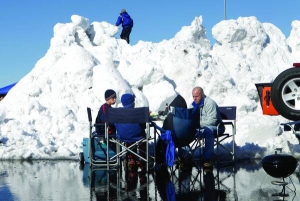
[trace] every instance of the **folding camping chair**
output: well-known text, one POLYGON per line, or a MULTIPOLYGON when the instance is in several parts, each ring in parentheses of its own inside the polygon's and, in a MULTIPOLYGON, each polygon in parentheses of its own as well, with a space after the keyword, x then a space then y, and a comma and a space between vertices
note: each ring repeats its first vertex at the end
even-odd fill
MULTIPOLYGON (((215 156, 216 154, 218 164, 232 163, 235 159, 235 145, 236 123, 236 106, 220 106, 219 109, 222 119, 223 123, 226 127, 226 131, 223 133, 219 133, 219 129, 220 123, 217 127, 217 131, 214 135, 214 146, 216 146, 216 151, 215 156), (220 161, 220 155, 222 154, 222 156, 227 153, 229 155, 228 159, 220 161), (228 144, 230 143, 225 144, 225 142, 229 142, 227 140, 228 138, 232 138, 232 145, 228 144), (221 153, 220 148, 222 148, 223 152, 221 153), (227 132, 229 127, 230 131, 231 132, 227 132)), ((199 147, 202 153, 202 148, 204 147, 204 143, 202 138, 196 138, 194 142, 190 145, 193 155, 194 155, 196 151, 199 147)))
POLYGON ((116 137, 116 136, 117 135, 113 134, 108 135, 108 127, 107 123, 98 123, 93 125, 92 122, 92 118, 91 109, 87 108, 88 117, 89 121, 89 138, 83 138, 83 151, 82 155, 83 159, 80 160, 86 163, 90 163, 93 168, 101 167, 105 167, 108 169, 113 166, 117 167, 118 163, 118 162, 115 156, 118 151, 119 147, 115 147, 117 149, 113 150, 110 143, 112 139, 116 137), (93 132, 93 128, 98 126, 102 126, 104 125, 105 127, 105 134, 103 135, 98 134, 95 132, 93 132))
POLYGON ((121 148, 115 155, 109 159, 112 160, 117 159, 120 166, 121 159, 129 153, 134 155, 146 163, 146 173, 149 169, 149 162, 154 161, 154 156, 150 156, 149 151, 149 140, 156 139, 150 137, 150 124, 149 107, 140 107, 138 108, 108 108, 106 115, 106 122, 118 124, 133 124, 146 123, 146 130, 145 128, 146 135, 139 140, 132 142, 130 146, 126 146, 126 142, 119 137, 121 136, 117 128, 117 134, 116 138, 113 138, 109 140, 110 143, 114 143, 121 148), (141 149, 141 146, 144 142, 146 145, 144 150, 141 149), (145 151, 145 153, 142 152, 145 151))
POLYGON ((219 108, 223 122, 226 128, 227 127, 231 128, 231 132, 226 132, 222 134, 220 134, 217 132, 215 136, 215 146, 217 146, 217 151, 218 163, 223 163, 234 162, 235 160, 235 144, 236 126, 236 106, 223 106, 219 108), (219 147, 221 147, 230 154, 230 159, 225 161, 219 161, 220 151, 219 147), (231 138, 232 136, 232 146, 231 148, 224 145, 223 143, 226 139, 231 138))
POLYGON ((157 133, 160 139, 163 143, 158 144, 161 148, 160 147, 162 153, 158 154, 156 158, 158 158, 160 164, 163 160, 161 157, 165 155, 165 159, 166 163, 169 167, 172 167, 174 162, 176 161, 175 157, 176 153, 175 154, 175 149, 187 146, 194 141, 197 127, 197 119, 195 115, 197 115, 197 108, 189 108, 191 109, 186 108, 170 106, 169 112, 164 122, 163 128, 159 127, 154 122, 154 128, 155 128, 154 132, 157 133), (159 130, 160 134, 156 131, 159 130))
POLYGON ((297 121, 293 121, 285 123, 281 123, 280 125, 282 125, 285 132, 286 131, 292 131, 292 134, 294 134, 298 140, 300 145, 300 122, 299 120, 297 121))

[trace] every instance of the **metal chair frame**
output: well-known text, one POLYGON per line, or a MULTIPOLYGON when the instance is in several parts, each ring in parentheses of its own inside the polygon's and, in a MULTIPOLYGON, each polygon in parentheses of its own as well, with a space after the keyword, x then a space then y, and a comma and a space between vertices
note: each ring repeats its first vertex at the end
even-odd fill
POLYGON ((283 130, 286 131, 292 131, 292 135, 293 133, 297 138, 299 141, 299 145, 300 143, 300 128, 299 130, 300 126, 299 128, 300 122, 300 120, 296 120, 298 121, 293 121, 285 123, 283 123, 279 124, 283 126, 283 130))
MULTIPOLYGON (((215 146, 217 146, 217 151, 218 163, 223 163, 234 162, 235 160, 235 145, 236 125, 236 106, 221 106, 223 107, 219 107, 223 123, 227 128, 230 127, 231 129, 231 133, 226 132, 222 134, 219 134, 217 128, 217 132, 215 136, 215 146), (221 147, 231 154, 231 159, 227 161, 219 161, 219 148, 221 147), (222 144, 223 141, 231 137, 232 137, 232 148, 231 150, 226 147, 222 144)), ((219 128, 220 124, 216 127, 219 128)))
MULTIPOLYGON (((219 110, 222 118, 223 124, 225 125, 226 129, 229 127, 231 131, 229 132, 225 131, 222 135, 218 132, 220 124, 218 125, 217 126, 217 132, 215 133, 214 140, 214 147, 215 145, 217 150, 215 154, 217 156, 217 160, 218 164, 220 164, 231 163, 235 161, 235 145, 236 125, 236 106, 219 106, 219 110), (231 155, 231 159, 229 160, 224 161, 220 161, 219 157, 220 151, 220 147, 221 147, 225 150, 231 155), (230 149, 225 146, 221 143, 225 140, 232 137, 232 148, 230 149)), ((204 146, 204 139, 202 138, 196 138, 195 141, 191 143, 190 147, 192 151, 192 155, 194 155, 195 151, 197 148, 201 148, 201 153, 204 146)))
MULTIPOLYGON (((114 157, 112 157, 108 154, 110 150, 109 149, 109 144, 115 136, 116 135, 108 135, 108 127, 107 123, 101 123, 93 124, 92 122, 92 118, 91 109, 89 108, 87 108, 88 117, 89 121, 89 151, 88 155, 90 160, 91 166, 93 166, 93 168, 97 167, 99 168, 100 167, 109 169, 109 167, 117 167, 119 164, 116 158, 114 157), (95 138, 100 140, 97 142, 100 143, 106 142, 106 160, 95 159, 94 154, 92 148, 94 142, 93 141, 95 138), (93 131, 93 127, 99 126, 103 126, 104 125, 105 127, 105 135, 94 135, 93 131), (102 141, 101 138, 102 139, 104 140, 102 141), (102 142, 101 142, 100 142, 101 139, 102 142)), ((119 147, 117 145, 117 149, 116 152, 118 152, 119 151, 119 147)))
MULTIPOLYGON (((115 143, 117 146, 117 152, 115 156, 111 157, 108 156, 108 161, 112 161, 117 160, 119 165, 121 164, 121 159, 126 153, 130 152, 138 157, 146 163, 146 171, 149 172, 149 160, 155 160, 155 156, 149 156, 149 141, 156 138, 151 138, 150 133, 150 124, 149 107, 140 107, 138 108, 108 108, 106 115, 106 126, 108 122, 113 123, 146 123, 146 127, 145 132, 146 132, 146 136, 140 140, 135 141, 132 145, 128 146, 128 147, 124 145, 125 142, 119 139, 115 138, 106 138, 108 143, 115 143), (131 149, 135 147, 139 148, 140 143, 146 143, 146 153, 144 158, 131 149)), ((109 168, 109 163, 107 163, 107 167, 109 168)), ((108 136, 107 131, 105 136, 108 136)), ((118 129, 116 132, 118 133, 118 129)))

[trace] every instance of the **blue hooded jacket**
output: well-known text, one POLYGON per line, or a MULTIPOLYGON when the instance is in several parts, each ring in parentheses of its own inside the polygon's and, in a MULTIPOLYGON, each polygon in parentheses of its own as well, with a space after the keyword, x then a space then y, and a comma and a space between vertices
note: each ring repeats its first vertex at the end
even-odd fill
POLYGON ((117 20, 116 25, 117 26, 119 26, 121 23, 123 28, 129 27, 133 27, 133 20, 127 12, 122 12, 124 13, 121 13, 117 20))
POLYGON ((143 125, 139 124, 133 124, 127 123, 129 124, 123 124, 119 123, 118 125, 117 123, 115 124, 117 131, 117 138, 125 142, 134 142, 139 140, 145 137, 146 133, 145 132, 145 128, 143 125))
MULTIPOLYGON (((115 125, 117 132, 117 138, 125 142, 134 142, 139 140, 145 137, 146 133, 145 134, 146 123, 115 123, 115 125)), ((125 94, 121 96, 121 101, 124 108, 133 108, 134 106, 135 96, 131 94, 125 94)))

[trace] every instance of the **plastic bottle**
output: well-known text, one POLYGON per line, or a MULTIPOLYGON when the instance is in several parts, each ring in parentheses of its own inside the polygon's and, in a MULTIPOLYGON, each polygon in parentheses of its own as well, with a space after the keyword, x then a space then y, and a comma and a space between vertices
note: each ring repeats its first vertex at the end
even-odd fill
POLYGON ((165 112, 164 110, 164 115, 167 115, 169 112, 168 102, 167 104, 166 102, 165 112))

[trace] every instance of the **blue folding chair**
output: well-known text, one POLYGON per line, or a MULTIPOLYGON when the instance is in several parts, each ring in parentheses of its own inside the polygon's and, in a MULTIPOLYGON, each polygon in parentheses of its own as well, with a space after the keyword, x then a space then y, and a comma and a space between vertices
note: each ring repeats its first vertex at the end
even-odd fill
POLYGON ((178 148, 187 146, 195 140, 195 135, 198 123, 197 120, 197 108, 192 108, 188 109, 185 101, 182 96, 178 95, 172 102, 169 107, 169 112, 163 124, 162 128, 154 124, 155 132, 158 133, 159 139, 157 146, 156 153, 157 163, 165 163, 162 161, 166 161, 168 166, 172 167, 175 160, 175 149, 178 148), (159 130, 160 134, 156 131, 159 130), (166 158, 162 158, 163 155, 166 158))

